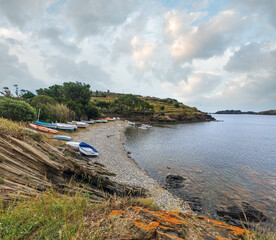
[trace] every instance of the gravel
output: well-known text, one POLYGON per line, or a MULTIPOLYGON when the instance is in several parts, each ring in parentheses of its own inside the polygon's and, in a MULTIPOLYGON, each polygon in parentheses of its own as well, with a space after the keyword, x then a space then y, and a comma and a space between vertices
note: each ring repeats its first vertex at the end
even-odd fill
POLYGON ((90 125, 85 131, 81 131, 74 137, 74 141, 85 142, 96 148, 99 152, 99 156, 97 157, 97 161, 105 165, 108 170, 116 174, 116 177, 110 177, 113 181, 134 186, 142 187, 149 190, 151 197, 162 209, 169 210, 178 210, 186 212, 189 211, 187 205, 180 199, 176 197, 163 188, 153 179, 149 177, 147 173, 136 164, 134 160, 129 157, 123 146, 125 137, 124 133, 126 128, 129 126, 126 121, 118 120, 113 122, 90 125))

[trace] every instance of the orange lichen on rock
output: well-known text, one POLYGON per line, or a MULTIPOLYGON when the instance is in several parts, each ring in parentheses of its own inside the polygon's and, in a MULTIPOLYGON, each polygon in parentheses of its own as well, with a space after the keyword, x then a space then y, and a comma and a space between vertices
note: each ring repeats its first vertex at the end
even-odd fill
POLYGON ((229 225, 225 223, 214 220, 209 219, 206 217, 199 217, 206 220, 209 222, 211 222, 222 228, 223 228, 227 229, 231 231, 237 236, 246 235, 244 234, 249 234, 250 232, 248 230, 242 229, 238 227, 229 225))
POLYGON ((158 210, 160 211, 151 211, 147 209, 143 209, 137 208, 136 212, 140 213, 138 212, 142 211, 148 213, 149 213, 155 217, 156 217, 158 222, 163 223, 163 224, 172 226, 175 225, 184 224, 185 226, 185 221, 179 218, 179 214, 178 212, 170 211, 158 210))
POLYGON ((125 212, 124 211, 120 210, 114 210, 108 215, 112 216, 117 215, 121 215, 125 212))
POLYGON ((215 237, 219 240, 232 240, 229 238, 225 238, 217 236, 215 237))
POLYGON ((159 222, 150 222, 149 224, 145 224, 137 220, 135 220, 135 226, 146 231, 154 230, 158 228, 159 224, 159 222))

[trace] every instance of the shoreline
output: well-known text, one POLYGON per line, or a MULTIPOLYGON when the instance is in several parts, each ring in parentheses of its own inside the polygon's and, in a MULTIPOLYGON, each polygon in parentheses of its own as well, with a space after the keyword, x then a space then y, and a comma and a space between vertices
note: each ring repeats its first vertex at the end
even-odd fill
POLYGON ((88 127, 87 131, 78 132, 74 137, 74 141, 83 141, 95 147, 100 152, 99 156, 90 160, 99 162, 105 165, 106 169, 116 174, 117 175, 109 178, 114 181, 132 186, 142 187, 148 190, 151 198, 160 207, 166 210, 177 210, 185 212, 191 212, 190 208, 185 203, 183 200, 175 196, 159 185, 156 180, 152 179, 145 170, 139 167, 135 160, 130 157, 124 147, 125 137, 125 129, 129 126, 126 121, 119 120, 113 122, 91 125, 88 127))

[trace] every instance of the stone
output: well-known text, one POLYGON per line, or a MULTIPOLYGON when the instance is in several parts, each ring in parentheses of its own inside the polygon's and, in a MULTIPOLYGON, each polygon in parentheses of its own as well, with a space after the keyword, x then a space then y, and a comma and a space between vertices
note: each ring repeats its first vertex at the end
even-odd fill
POLYGON ((183 182, 185 182, 183 181, 187 179, 179 175, 174 174, 170 174, 166 176, 166 184, 164 184, 168 187, 173 188, 180 188, 184 186, 183 182))
POLYGON ((241 204, 239 205, 225 206, 219 206, 216 210, 218 215, 224 220, 231 224, 238 226, 242 225, 241 224, 240 222, 244 222, 244 223, 248 222, 253 223, 263 222, 266 221, 267 217, 259 210, 249 204, 249 203, 245 202, 241 202, 241 204), (238 220, 240 221, 235 221, 238 220))

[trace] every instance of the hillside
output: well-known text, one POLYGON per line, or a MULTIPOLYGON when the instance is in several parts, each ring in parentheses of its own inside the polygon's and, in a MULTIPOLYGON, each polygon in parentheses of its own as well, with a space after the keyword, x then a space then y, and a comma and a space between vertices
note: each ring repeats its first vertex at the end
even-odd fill
POLYGON ((276 115, 276 110, 268 110, 266 111, 262 111, 257 114, 264 115, 276 115))
POLYGON ((92 100, 99 107, 104 106, 100 109, 104 114, 108 116, 112 116, 115 114, 121 117, 126 118, 130 120, 136 121, 161 122, 190 122, 211 121, 215 119, 206 113, 199 111, 197 108, 188 106, 181 103, 174 99, 169 98, 163 99, 158 98, 154 97, 143 97, 139 95, 124 94, 110 93, 106 93, 99 96, 93 95, 92 100), (152 107, 148 110, 143 112, 139 111, 133 110, 122 112, 118 111, 118 109, 114 108, 114 103, 118 99, 130 96, 134 96, 147 103, 152 107))

